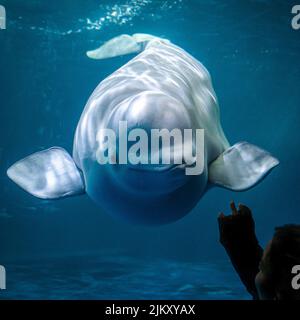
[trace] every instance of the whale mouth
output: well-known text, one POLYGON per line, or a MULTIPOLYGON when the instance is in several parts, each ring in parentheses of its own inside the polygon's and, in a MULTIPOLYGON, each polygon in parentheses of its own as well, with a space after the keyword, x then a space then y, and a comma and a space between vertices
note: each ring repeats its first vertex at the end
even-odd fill
POLYGON ((154 164, 139 164, 135 165, 131 164, 122 165, 110 166, 109 170, 114 180, 120 187, 128 192, 139 194, 157 195, 168 194, 185 185, 189 181, 190 177, 185 175, 184 165, 172 164, 164 165, 154 164))
POLYGON ((137 165, 131 164, 127 164, 128 168, 131 170, 147 172, 159 172, 161 173, 171 171, 177 169, 183 169, 185 168, 185 164, 135 164, 137 165))

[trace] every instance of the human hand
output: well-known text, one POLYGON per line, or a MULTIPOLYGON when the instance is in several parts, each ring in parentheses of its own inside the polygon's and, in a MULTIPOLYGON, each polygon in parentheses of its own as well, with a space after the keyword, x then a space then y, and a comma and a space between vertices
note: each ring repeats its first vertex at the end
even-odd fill
POLYGON ((223 245, 233 241, 236 242, 243 240, 243 241, 248 239, 249 241, 254 238, 256 241, 255 230, 255 224, 252 215, 251 211, 246 205, 239 204, 237 209, 234 201, 231 201, 230 206, 231 210, 231 214, 226 216, 222 211, 218 217, 219 230, 220 234, 220 241, 223 245))

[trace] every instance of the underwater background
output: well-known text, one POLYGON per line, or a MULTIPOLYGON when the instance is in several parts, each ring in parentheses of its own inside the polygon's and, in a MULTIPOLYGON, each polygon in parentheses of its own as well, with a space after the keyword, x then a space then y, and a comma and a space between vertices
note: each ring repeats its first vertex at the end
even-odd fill
POLYGON ((300 107, 300 31, 293 30, 291 25, 293 1, 249 0, 174 0, 115 0, 110 1, 90 0, 81 1, 1 0, 0 4, 5 6, 7 15, 7 29, 0 32, 0 264, 7 268, 7 290, 0 290, 0 299, 242 299, 250 299, 235 273, 218 238, 217 215, 219 211, 227 212, 230 199, 246 204, 253 210, 257 234, 261 244, 265 245, 272 236, 275 226, 290 223, 300 223, 299 206, 300 182, 300 140, 299 129, 300 107), (132 34, 139 32, 147 33, 167 38, 187 51, 203 63, 210 71, 219 101, 223 129, 231 144, 245 140, 266 149, 280 160, 280 165, 260 184, 247 192, 237 193, 215 187, 205 195, 191 213, 175 223, 158 227, 133 226, 114 219, 102 211, 86 196, 77 197, 55 201, 43 201, 30 196, 10 181, 6 175, 7 168, 16 161, 34 152, 53 146, 60 146, 71 152, 75 129, 86 101, 99 82, 134 56, 127 56, 101 61, 88 60, 85 51, 96 48, 113 37, 125 33, 132 34))

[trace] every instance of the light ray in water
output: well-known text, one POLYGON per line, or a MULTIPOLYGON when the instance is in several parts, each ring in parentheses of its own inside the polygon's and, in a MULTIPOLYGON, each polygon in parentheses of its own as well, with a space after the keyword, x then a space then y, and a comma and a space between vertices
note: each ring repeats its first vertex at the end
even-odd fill
POLYGON ((103 5, 99 5, 98 9, 99 13, 93 11, 89 17, 77 17, 77 24, 74 24, 74 21, 70 21, 70 27, 62 29, 59 25, 50 25, 44 20, 42 20, 39 25, 32 25, 32 21, 26 21, 26 16, 18 16, 15 20, 11 19, 9 21, 9 29, 14 28, 19 30, 28 29, 33 32, 44 34, 54 34, 63 36, 67 36, 73 34, 77 34, 88 31, 100 31, 107 27, 114 25, 120 26, 133 23, 134 18, 143 17, 144 20, 144 11, 147 10, 147 17, 154 21, 161 17, 158 13, 176 8, 180 10, 184 1, 182 0, 170 1, 172 0, 162 1, 158 4, 156 1, 150 0, 127 0, 117 4, 103 5))

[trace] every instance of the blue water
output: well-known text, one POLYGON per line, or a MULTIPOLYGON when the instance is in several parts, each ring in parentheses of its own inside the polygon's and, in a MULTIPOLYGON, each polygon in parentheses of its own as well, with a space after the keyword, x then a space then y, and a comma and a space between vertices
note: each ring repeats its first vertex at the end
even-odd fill
POLYGON ((300 77, 300 32, 291 28, 291 8, 295 1, 181 0, 174 1, 134 0, 96 1, 41 1, 1 0, 7 11, 7 29, 0 31, 0 264, 7 267, 7 291, 0 291, 0 298, 42 299, 47 298, 101 298, 132 299, 136 298, 249 299, 248 295, 240 283, 223 249, 218 242, 217 213, 226 209, 231 199, 245 203, 252 208, 259 240, 263 246, 271 237, 275 226, 287 223, 300 223, 298 200, 300 185, 299 175, 300 151, 299 119, 300 115, 299 91, 300 77), (281 164, 261 184, 246 192, 236 193, 217 188, 210 190, 191 213, 178 222, 163 227, 151 228, 128 225, 105 214, 87 196, 50 202, 32 198, 7 179, 6 170, 12 163, 29 154, 55 145, 63 147, 71 152, 74 130, 86 101, 98 82, 132 58, 128 56, 104 61, 93 61, 86 58, 85 51, 99 47, 104 41, 122 33, 131 33, 144 32, 167 38, 199 59, 210 71, 219 101, 223 128, 231 143, 245 140, 263 147, 279 158, 281 164))
POLYGON ((11 276, 7 284, 9 289, 1 293, 2 298, 9 299, 133 299, 227 299, 249 299, 248 295, 240 284, 229 266, 217 263, 205 262, 199 263, 177 262, 173 260, 159 259, 144 260, 104 251, 98 254, 83 255, 45 258, 41 261, 7 264, 7 270, 11 276))

